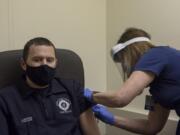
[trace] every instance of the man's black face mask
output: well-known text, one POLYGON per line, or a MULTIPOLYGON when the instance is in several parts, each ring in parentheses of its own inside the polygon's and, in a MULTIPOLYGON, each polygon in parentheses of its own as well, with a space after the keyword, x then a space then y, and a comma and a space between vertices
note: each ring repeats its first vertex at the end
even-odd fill
POLYGON ((49 67, 48 65, 43 65, 36 67, 34 67, 27 65, 26 74, 30 79, 33 82, 38 85, 43 86, 48 85, 54 77, 55 75, 56 68, 49 67))

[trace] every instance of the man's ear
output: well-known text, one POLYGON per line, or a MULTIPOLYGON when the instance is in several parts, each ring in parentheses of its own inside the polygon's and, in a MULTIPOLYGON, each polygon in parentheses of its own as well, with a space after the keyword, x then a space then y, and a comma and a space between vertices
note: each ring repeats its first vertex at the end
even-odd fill
POLYGON ((26 68, 26 64, 23 58, 21 58, 20 61, 21 68, 25 71, 27 67, 26 68))

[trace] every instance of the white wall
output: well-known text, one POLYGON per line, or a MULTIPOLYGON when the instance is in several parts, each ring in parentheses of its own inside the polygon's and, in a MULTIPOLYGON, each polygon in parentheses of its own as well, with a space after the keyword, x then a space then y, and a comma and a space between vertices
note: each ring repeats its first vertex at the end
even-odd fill
POLYGON ((55 44, 57 48, 61 48, 70 49, 76 52, 82 59, 84 65, 85 73, 85 85, 90 88, 102 90, 106 89, 106 20, 106 0, 0 0, 0 51, 10 50, 23 48, 24 45, 28 40, 37 36, 43 36, 48 38, 55 44))
POLYGON ((0 0, 0 40, 1 48, 0 46, 0 51, 23 48, 24 44, 30 39, 37 36, 43 36, 48 38, 54 42, 57 48, 65 48, 70 49, 78 53, 84 62, 86 79, 86 85, 93 88, 104 89, 106 88, 106 65, 106 45, 105 47, 106 41, 106 33, 105 10, 106 4, 105 0, 65 0, 4 0, 0 0))
MULTIPOLYGON (((58 48, 63 48, 70 49, 79 54, 83 61, 85 70, 85 82, 86 86, 97 90, 104 90, 107 88, 110 90, 117 89, 122 82, 118 72, 111 59, 109 53, 110 48, 115 44, 120 35, 124 30, 125 28, 133 26, 145 29, 152 35, 152 41, 155 43, 164 43, 169 44, 179 49, 180 39, 179 37, 180 33, 179 29, 180 27, 180 15, 178 17, 180 1, 176 0, 167 1, 161 0, 116 0, 0 0, 0 51, 22 48, 26 41, 36 36, 44 36, 52 40, 58 48)), ((144 94, 138 97, 134 102, 124 109, 127 110, 145 114, 147 113, 144 109, 144 94)), ((175 114, 172 114, 172 119, 177 119, 175 114)))
MULTIPOLYGON (((114 46, 122 33, 126 28, 131 27, 136 27, 144 29, 151 34, 152 38, 152 42, 155 44, 167 44, 180 49, 180 37, 179 39, 180 31, 180 16, 178 16, 180 1, 178 0, 167 1, 161 0, 150 0, 152 1, 144 0, 107 0, 107 54, 109 54, 109 51, 113 45, 114 46)), ((107 84, 108 90, 118 89, 122 83, 121 78, 116 68, 109 55, 107 55, 107 84)), ((149 92, 145 91, 142 95, 137 97, 133 102, 123 109, 144 114, 147 114, 147 111, 144 110, 145 95, 149 92)), ((173 111, 170 118, 173 119, 178 119, 175 113, 173 111)))
POLYGON ((9 12, 8 7, 8 1, 6 0, 0 0, 0 50, 4 50, 8 45, 9 47, 8 36, 9 38, 8 34, 9 36, 8 32, 9 34, 8 23, 9 23, 8 20, 8 16, 9 12))

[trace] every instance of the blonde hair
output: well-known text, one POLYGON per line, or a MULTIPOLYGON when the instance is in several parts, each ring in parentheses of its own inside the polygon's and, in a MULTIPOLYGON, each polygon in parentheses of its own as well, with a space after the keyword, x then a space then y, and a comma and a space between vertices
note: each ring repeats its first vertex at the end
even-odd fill
MULTIPOLYGON (((121 62, 124 75, 123 74, 124 81, 129 77, 132 72, 134 67, 142 55, 147 52, 147 51, 155 46, 150 43, 150 42, 143 41, 141 42, 136 42, 131 45, 127 46, 127 47, 120 51, 115 55, 114 60, 116 62, 121 62)), ((138 37, 146 37, 150 39, 151 39, 150 35, 146 32, 143 30, 135 28, 129 28, 123 33, 118 42, 118 44, 121 43, 123 43, 133 38, 138 37)))

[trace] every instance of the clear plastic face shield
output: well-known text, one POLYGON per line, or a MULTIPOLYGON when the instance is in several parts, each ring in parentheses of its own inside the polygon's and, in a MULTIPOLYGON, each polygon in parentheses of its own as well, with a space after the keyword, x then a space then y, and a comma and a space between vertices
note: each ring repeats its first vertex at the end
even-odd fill
POLYGON ((118 70, 120 74, 120 75, 124 81, 124 72, 122 63, 122 59, 120 55, 119 54, 121 53, 119 53, 115 55, 113 55, 113 51, 111 49, 111 55, 116 67, 118 70))
POLYGON ((136 42, 140 42, 145 41, 150 42, 150 39, 146 37, 137 37, 132 39, 131 39, 123 43, 120 43, 115 46, 111 49, 111 54, 112 58, 114 61, 119 72, 123 79, 124 80, 126 80, 128 78, 127 73, 128 75, 131 71, 131 65, 129 65, 130 62, 126 61, 128 60, 124 60, 126 59, 121 57, 123 56, 119 54, 122 53, 119 51, 121 51, 126 47, 136 42))

